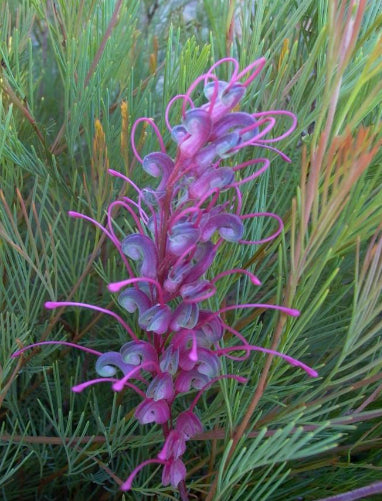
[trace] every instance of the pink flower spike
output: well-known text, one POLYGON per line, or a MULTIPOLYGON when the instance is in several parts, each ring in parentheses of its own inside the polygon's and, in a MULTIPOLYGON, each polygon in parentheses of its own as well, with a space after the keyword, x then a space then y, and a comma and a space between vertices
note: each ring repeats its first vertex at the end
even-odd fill
POLYGON ((121 490, 123 491, 127 491, 131 489, 133 480, 139 471, 149 464, 163 464, 167 463, 163 460, 159 459, 148 459, 139 464, 131 473, 127 479, 121 486, 121 490))
POLYGON ((155 376, 147 388, 146 393, 147 398, 153 399, 155 401, 163 400, 164 399, 170 401, 173 399, 174 395, 173 381, 172 376, 168 373, 163 373, 155 376))
POLYGON ((151 125, 158 139, 160 146, 161 151, 166 154, 166 150, 162 136, 157 126, 152 118, 146 117, 142 117, 134 122, 131 132, 131 144, 134 155, 141 164, 143 161, 136 148, 135 143, 135 135, 138 124, 142 122, 146 122, 151 125))
POLYGON ((114 318, 123 326, 133 339, 137 341, 138 339, 137 337, 131 329, 121 317, 112 311, 110 310, 93 305, 85 303, 69 302, 51 302, 49 301, 45 303, 45 308, 50 309, 54 309, 62 307, 69 306, 81 307, 101 312, 111 316, 114 318))
MULTIPOLYGON (((222 324, 225 329, 230 332, 236 337, 242 341, 244 346, 250 346, 245 337, 239 332, 222 321, 221 322, 222 324)), ((246 351, 246 355, 239 357, 241 356, 226 355, 226 357, 236 361, 240 361, 240 362, 248 359, 250 355, 250 351, 246 351)))
POLYGON ((37 347, 43 345, 63 345, 78 349, 94 355, 98 356, 102 355, 102 353, 92 349, 83 346, 68 342, 64 341, 44 341, 42 342, 34 343, 23 348, 17 351, 11 355, 11 358, 15 358, 19 356, 26 351, 35 347, 37 347))
POLYGON ((235 145, 230 148, 229 153, 233 153, 242 149, 247 146, 252 146, 255 144, 261 144, 260 138, 264 136, 273 129, 276 123, 275 119, 271 117, 266 117, 253 125, 252 128, 256 126, 258 127, 261 125, 268 123, 263 129, 259 131, 257 135, 239 143, 239 144, 235 145))
MULTIPOLYGON (((78 393, 82 392, 82 391, 88 387, 98 383, 107 382, 113 382, 118 381, 117 379, 113 378, 97 378, 74 386, 71 388, 73 392, 78 393)), ((129 382, 125 385, 132 389, 142 397, 145 398, 145 393, 141 390, 135 385, 129 382)))
POLYGON ((122 252, 131 259, 138 262, 139 272, 141 274, 145 277, 149 277, 155 279, 157 275, 157 266, 158 262, 157 247, 151 238, 143 234, 137 233, 133 233, 124 238, 121 245, 122 252))
MULTIPOLYGON (((238 181, 232 183, 231 187, 237 187, 241 185, 249 182, 255 179, 265 172, 269 167, 270 166, 270 162, 268 159, 264 158, 259 158, 261 159, 256 159, 255 161, 251 161, 243 163, 233 168, 233 172, 234 171, 240 170, 250 165, 252 165, 256 163, 262 162, 265 164, 261 168, 252 174, 238 181)), ((239 191, 239 192, 241 196, 241 192, 239 191)))

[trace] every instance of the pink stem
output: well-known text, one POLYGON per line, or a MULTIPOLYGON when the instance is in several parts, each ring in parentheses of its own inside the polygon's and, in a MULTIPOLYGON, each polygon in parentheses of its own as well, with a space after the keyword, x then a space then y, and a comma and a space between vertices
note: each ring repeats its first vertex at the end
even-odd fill
POLYGON ((116 177, 118 177, 122 179, 129 184, 135 189, 139 196, 142 192, 136 184, 129 178, 123 174, 119 172, 112 169, 108 169, 108 173, 113 176, 116 177))

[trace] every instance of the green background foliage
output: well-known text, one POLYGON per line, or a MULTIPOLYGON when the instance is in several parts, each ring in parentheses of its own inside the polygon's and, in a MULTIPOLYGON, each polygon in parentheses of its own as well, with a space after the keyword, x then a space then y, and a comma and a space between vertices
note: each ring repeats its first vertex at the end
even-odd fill
MULTIPOLYGON (((198 409, 206 431, 189 444, 186 459, 190 499, 225 500, 315 500, 371 484, 381 478, 382 350, 381 126, 382 78, 381 34, 382 14, 381 1, 310 0, 240 1, 206 0, 197 2, 70 0, 0 0, 0 332, 0 497, 5 500, 100 499, 178 499, 177 491, 160 485, 159 468, 147 467, 137 476, 131 493, 121 494, 117 487, 138 463, 157 454, 162 439, 159 427, 139 427, 132 415, 138 398, 128 392, 116 396, 106 384, 74 396, 69 388, 95 372, 92 357, 54 345, 27 353, 18 360, 9 357, 20 347, 43 340, 68 340, 101 350, 117 349, 127 340, 124 330, 109 319, 89 310, 69 309, 49 312, 42 306, 47 300, 83 301, 118 310, 106 283, 124 278, 119 258, 98 229, 67 216, 67 210, 77 210, 104 222, 106 205, 129 188, 105 172, 109 167, 127 174, 141 186, 149 181, 132 155, 128 137, 133 121, 142 116, 153 117, 164 131, 164 108, 171 97, 186 90, 189 84, 216 60, 229 54, 237 57, 242 68, 260 56, 267 57, 267 65, 249 90, 242 106, 247 112, 283 108, 298 114, 298 130, 282 142, 282 150, 293 160, 289 165, 271 151, 264 153, 273 161, 269 172, 242 190, 247 212, 270 210, 281 215, 286 225, 283 235, 271 243, 253 247, 228 244, 214 263, 214 270, 246 266, 264 282, 259 289, 244 279, 223 278, 209 306, 215 310, 224 302, 275 302, 301 309, 301 317, 287 319, 274 312, 243 310, 227 314, 226 321, 244 334, 251 343, 276 348, 313 366, 320 374, 315 381, 281 361, 257 354, 242 362, 226 361, 225 371, 250 378, 246 386, 224 379, 201 398, 198 409)), ((143 154, 156 149, 156 140, 149 130, 138 129, 138 147, 143 154)), ((273 230, 270 223, 257 222, 247 226, 247 239, 257 239, 273 230)), ((114 214, 122 236, 134 230, 131 219, 122 213, 114 214)), ((261 152, 247 149, 236 161, 249 159, 261 152)), ((175 106, 169 120, 177 124, 179 108, 175 106)), ((175 151, 168 134, 164 135, 170 154, 175 151)), ((219 78, 228 77, 228 68, 220 68, 219 78)), ((276 133, 287 125, 281 120, 276 133)))

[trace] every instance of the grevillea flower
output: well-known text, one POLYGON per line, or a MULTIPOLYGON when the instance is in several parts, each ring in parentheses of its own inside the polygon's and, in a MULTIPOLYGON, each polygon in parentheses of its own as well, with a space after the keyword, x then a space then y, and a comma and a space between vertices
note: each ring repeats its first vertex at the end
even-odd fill
MULTIPOLYGON (((220 314, 233 309, 248 308, 272 309, 291 316, 299 316, 297 309, 271 304, 243 304, 226 306, 216 311, 209 310, 206 300, 216 294, 216 281, 229 274, 242 274, 258 287, 262 282, 248 270, 237 268, 223 271, 211 278, 211 266, 222 245, 251 245, 267 242, 278 236, 282 230, 282 220, 275 214, 266 212, 243 214, 240 186, 253 181, 270 167, 270 160, 260 157, 232 166, 233 161, 224 161, 242 149, 254 147, 270 149, 289 161, 283 153, 270 145, 289 135, 296 127, 296 118, 290 111, 274 110, 249 113, 236 110, 248 87, 266 63, 262 57, 240 72, 238 62, 232 58, 225 58, 214 64, 207 72, 196 79, 184 95, 175 96, 166 107, 165 118, 169 133, 177 146, 173 159, 167 151, 160 133, 152 118, 139 118, 132 127, 132 150, 145 172, 156 179, 155 186, 139 187, 122 174, 110 169, 111 175, 124 179, 137 193, 136 201, 126 197, 111 203, 107 211, 108 221, 105 227, 85 215, 71 211, 70 216, 93 222, 114 244, 125 268, 121 281, 109 284, 109 292, 117 295, 122 314, 86 303, 46 302, 46 308, 79 306, 102 312, 112 317, 126 330, 127 338, 124 344, 104 353, 65 342, 97 357, 94 368, 99 377, 77 384, 72 390, 79 392, 94 384, 107 381, 115 392, 129 388, 143 398, 135 410, 135 418, 142 424, 162 424, 164 443, 156 458, 148 459, 136 467, 122 486, 122 490, 129 490, 136 475, 142 468, 152 464, 163 465, 162 483, 176 488, 186 477, 186 467, 182 459, 186 452, 186 442, 203 431, 203 425, 195 411, 199 397, 221 378, 231 378, 242 384, 247 381, 241 376, 221 374, 221 356, 240 361, 246 359, 254 351, 269 353, 280 357, 291 365, 302 369, 311 377, 317 376, 316 372, 303 363, 285 354, 249 344, 242 334, 224 322, 220 314), (142 121, 151 126, 158 138, 159 149, 141 158, 135 145, 136 128, 142 121), (113 230, 112 209, 117 206, 127 209, 138 230, 119 241, 113 230), (246 220, 256 218, 269 218, 277 223, 276 231, 258 241, 246 240, 246 220), (198 391, 188 408, 176 415, 174 403, 178 396, 198 391), (290 128, 278 137, 269 137, 279 116, 287 116, 291 122, 290 128), (214 71, 222 64, 233 64, 232 77, 227 81, 219 80, 214 71), (169 120, 173 104, 179 99, 182 103, 180 122, 172 127, 169 120), (206 102, 199 107, 192 101, 192 94, 198 84, 203 84, 206 102), (240 342, 224 348, 219 344, 227 330, 240 342), (126 321, 134 315, 140 331, 135 332, 126 321), (246 176, 240 172, 254 166, 258 169, 246 176), (245 352, 239 358, 233 355, 234 351, 245 352)), ((19 355, 31 345, 13 355, 19 355)))

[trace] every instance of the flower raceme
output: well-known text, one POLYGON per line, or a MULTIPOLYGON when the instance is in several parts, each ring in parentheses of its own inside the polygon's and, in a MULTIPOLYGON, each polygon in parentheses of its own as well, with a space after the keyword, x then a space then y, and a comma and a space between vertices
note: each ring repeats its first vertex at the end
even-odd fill
MULTIPOLYGON (((128 177, 109 169, 111 175, 124 179, 136 192, 136 202, 127 196, 112 203, 107 212, 107 225, 103 226, 85 215, 70 210, 69 216, 90 221, 103 231, 116 247, 126 268, 126 279, 107 285, 110 293, 118 293, 118 302, 127 317, 136 314, 140 332, 135 333, 122 316, 110 310, 86 303, 48 302, 44 305, 49 309, 65 306, 79 306, 95 310, 114 317, 126 331, 128 340, 118 350, 104 353, 66 342, 61 343, 73 346, 96 356, 95 370, 99 377, 79 384, 72 388, 77 393, 98 382, 110 382, 114 391, 122 391, 127 387, 135 391, 142 399, 135 411, 135 418, 142 424, 155 423, 163 426, 164 444, 157 457, 145 461, 135 468, 122 486, 122 490, 130 490, 134 478, 143 467, 150 464, 162 464, 162 485, 171 484, 175 489, 186 477, 186 468, 182 459, 186 451, 186 442, 204 429, 195 411, 198 399, 212 384, 223 378, 231 378, 240 383, 247 382, 244 377, 221 374, 221 356, 240 361, 246 359, 254 350, 279 356, 292 365, 303 369, 311 377, 318 376, 315 371, 296 359, 269 349, 250 345, 242 335, 223 321, 220 314, 232 309, 249 308, 273 309, 290 316, 299 316, 298 310, 272 304, 242 304, 226 306, 217 311, 210 311, 204 302, 216 293, 216 282, 225 275, 238 274, 248 277, 255 286, 260 285, 260 280, 250 271, 238 268, 223 271, 211 279, 205 276, 223 244, 249 245, 267 242, 278 236, 282 229, 282 220, 275 214, 266 212, 243 214, 240 186, 253 181, 271 166, 267 158, 256 158, 231 167, 224 161, 243 148, 256 147, 272 149, 289 161, 285 155, 271 145, 289 135, 296 127, 296 118, 291 112, 278 110, 249 113, 236 110, 248 87, 266 62, 262 57, 240 72, 237 60, 225 58, 216 63, 193 83, 185 94, 176 96, 169 102, 165 114, 165 120, 170 133, 177 146, 175 157, 170 158, 159 130, 151 118, 139 118, 132 127, 132 150, 145 172, 158 180, 155 187, 138 188, 128 177), (136 128, 141 121, 149 124, 157 136, 160 149, 141 158, 135 145, 136 128), (245 220, 260 217, 271 218, 278 224, 274 233, 257 241, 245 240, 245 220), (112 210, 117 206, 125 208, 133 218, 137 231, 120 240, 114 232, 112 210), (190 406, 176 416, 174 402, 177 397, 193 391, 198 392, 190 406), (290 128, 279 137, 269 137, 279 115, 290 117, 290 128), (216 67, 226 63, 234 66, 230 81, 219 80, 215 73, 216 67), (181 101, 181 123, 173 126, 169 122, 170 110, 177 100, 181 101), (203 84, 206 103, 196 107, 191 97, 197 84, 203 84), (227 329, 241 343, 223 349, 220 344, 227 329), (252 171, 247 176, 239 175, 248 168, 252 171), (245 355, 234 356, 235 350, 245 355)), ((13 354, 18 357, 24 350, 50 341, 29 346, 13 354)))

